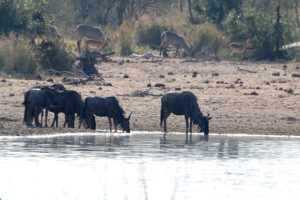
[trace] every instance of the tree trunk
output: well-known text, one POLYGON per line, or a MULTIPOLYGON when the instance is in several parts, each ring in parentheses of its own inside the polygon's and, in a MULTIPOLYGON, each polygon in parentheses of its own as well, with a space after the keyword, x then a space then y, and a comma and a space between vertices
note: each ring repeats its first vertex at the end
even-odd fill
POLYGON ((193 24, 195 24, 195 20, 192 12, 192 5, 191 0, 188 0, 188 8, 190 16, 190 22, 193 24))
POLYGON ((298 10, 299 4, 298 0, 295 0, 295 10, 296 16, 297 28, 299 29, 300 28, 299 15, 298 10))

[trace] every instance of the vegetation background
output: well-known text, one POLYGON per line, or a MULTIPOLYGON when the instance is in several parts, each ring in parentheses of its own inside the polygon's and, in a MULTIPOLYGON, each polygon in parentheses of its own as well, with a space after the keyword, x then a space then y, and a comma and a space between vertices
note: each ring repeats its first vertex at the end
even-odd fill
POLYGON ((143 53, 150 51, 157 53, 160 43, 160 34, 166 30, 171 30, 183 36, 190 45, 192 50, 192 55, 196 57, 206 56, 222 59, 228 59, 230 53, 227 46, 231 42, 245 43, 246 39, 251 39, 252 45, 245 58, 256 60, 267 59, 271 60, 280 59, 294 59, 297 55, 291 50, 282 52, 279 47, 299 40, 299 0, 62 0, 0 0, 0 69, 1 73, 32 78, 43 69, 53 68, 57 70, 72 70, 76 52, 76 36, 74 30, 78 24, 87 24, 102 27, 104 33, 112 39, 105 51, 115 50, 119 55, 124 56, 134 53, 143 53), (50 25, 56 26, 62 37, 62 41, 52 40, 47 37, 50 25), (34 45, 32 41, 45 40, 56 44, 50 49, 34 45), (52 59, 54 54, 56 58, 52 59))

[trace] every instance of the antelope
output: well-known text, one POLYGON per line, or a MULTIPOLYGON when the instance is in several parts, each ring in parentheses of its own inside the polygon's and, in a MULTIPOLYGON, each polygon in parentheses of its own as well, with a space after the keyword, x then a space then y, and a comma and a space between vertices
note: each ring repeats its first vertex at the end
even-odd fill
POLYGON ((77 42, 78 52, 81 53, 80 48, 80 44, 83 38, 91 39, 95 40, 99 40, 100 41, 105 40, 105 36, 102 31, 100 27, 91 26, 82 24, 76 27, 75 31, 77 35, 77 42))
POLYGON ((243 55, 244 51, 251 45, 251 40, 249 39, 247 39, 245 45, 234 42, 230 44, 229 45, 230 51, 231 49, 230 58, 232 58, 233 54, 234 52, 235 54, 235 52, 240 54, 241 58, 240 57, 242 63, 243 55))
POLYGON ((99 52, 106 44, 110 42, 110 38, 109 37, 107 38, 102 41, 92 39, 86 40, 85 41, 85 48, 88 49, 88 47, 98 48, 97 49, 99 52))
POLYGON ((164 52, 169 45, 176 47, 176 52, 175 57, 176 57, 178 53, 178 49, 181 48, 185 49, 185 50, 189 55, 190 53, 190 48, 188 44, 185 41, 183 37, 178 35, 178 34, 168 31, 166 31, 161 34, 161 39, 160 54, 161 56, 161 52, 164 48, 164 52))

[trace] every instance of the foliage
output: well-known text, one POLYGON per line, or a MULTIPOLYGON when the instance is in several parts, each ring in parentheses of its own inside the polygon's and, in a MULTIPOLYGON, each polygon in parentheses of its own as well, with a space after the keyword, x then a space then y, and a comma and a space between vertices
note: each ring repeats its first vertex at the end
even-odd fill
POLYGON ((276 41, 278 41, 278 38, 282 38, 280 45, 291 42, 295 39, 295 29, 293 23, 287 19, 281 18, 280 24, 276 24, 274 14, 263 12, 258 12, 253 9, 244 9, 244 16, 238 14, 234 11, 231 12, 225 20, 223 24, 225 28, 225 32, 230 40, 231 41, 244 42, 248 39, 251 39, 252 46, 255 50, 254 57, 258 59, 273 59, 277 56, 275 54, 276 48, 276 41))
POLYGON ((193 30, 191 35, 190 36, 192 39, 192 44, 191 46, 192 54, 196 54, 203 51, 207 51, 202 53, 216 54, 221 46, 222 44, 220 40, 218 40, 218 38, 221 34, 221 33, 214 25, 209 23, 205 23, 205 24, 199 26, 194 30, 193 30))
POLYGON ((3 35, 8 36, 10 32, 13 32, 21 34, 30 36, 35 35, 41 35, 45 33, 46 27, 49 23, 49 19, 45 13, 45 9, 46 1, 42 0, 35 3, 31 0, 0 0, 0 34, 3 35))
POLYGON ((242 4, 242 0, 194 0, 193 3, 193 8, 199 15, 203 15, 206 19, 208 21, 214 23, 220 28, 222 28, 222 22, 223 20, 227 15, 230 11, 234 10, 239 13, 241 9, 242 4))
POLYGON ((66 45, 62 40, 48 39, 47 40, 43 40, 39 46, 38 51, 38 55, 40 58, 40 63, 43 69, 54 69, 58 71, 73 71, 72 69, 73 63, 74 65, 75 60, 72 55, 67 52, 66 49, 66 45))
POLYGON ((10 38, 2 38, 0 41, 0 70, 8 74, 14 75, 20 77, 33 78, 36 74, 39 69, 39 62, 38 58, 35 53, 35 51, 33 47, 29 45, 28 41, 21 37, 16 38, 14 35, 10 35, 10 38))
POLYGON ((160 45, 161 41, 161 39, 160 37, 162 32, 167 30, 167 27, 163 26, 164 25, 156 24, 144 25, 140 24, 137 28, 136 35, 137 33, 137 44, 140 45, 147 45, 152 49, 158 49, 160 45))

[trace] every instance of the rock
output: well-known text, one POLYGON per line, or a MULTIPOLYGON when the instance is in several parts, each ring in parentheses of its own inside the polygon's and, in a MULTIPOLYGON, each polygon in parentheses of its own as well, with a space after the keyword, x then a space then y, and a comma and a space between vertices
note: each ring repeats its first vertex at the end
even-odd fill
POLYGON ((255 92, 248 93, 244 93, 244 95, 254 95, 255 96, 260 95, 258 93, 254 91, 255 92))
POLYGON ((198 73, 199 72, 193 72, 192 77, 195 77, 193 78, 197 77, 198 73))
POLYGON ((9 97, 15 96, 15 94, 9 94, 9 97))
POLYGON ((287 69, 287 65, 283 65, 282 67, 284 71, 285 70, 287 69))
POLYGON ((156 87, 160 87, 165 88, 165 84, 159 83, 157 83, 153 86, 156 87))
POLYGON ((7 83, 6 79, 2 79, 1 82, 5 83, 6 81, 7 83))
POLYGON ((292 74, 292 77, 296 77, 300 78, 300 74, 292 74))
POLYGON ((127 59, 125 62, 128 63, 130 63, 130 60, 127 59))
POLYGON ((149 84, 148 82, 147 87, 151 87, 152 86, 150 82, 149 84))
POLYGON ((98 87, 98 90, 102 90, 102 87, 98 87))
POLYGON ((271 74, 274 76, 280 76, 280 73, 279 72, 275 72, 271 74))
POLYGON ((112 84, 110 83, 104 83, 103 86, 112 86, 112 84))
POLYGON ((174 75, 174 73, 172 72, 168 72, 168 75, 174 75))
POLYGON ((215 72, 212 73, 213 78, 215 76, 219 76, 219 73, 215 72))
POLYGON ((180 89, 182 88, 178 87, 174 89, 176 90, 174 91, 177 91, 182 90, 180 89))
POLYGON ((37 75, 36 79, 37 77, 37 80, 42 80, 42 76, 41 75, 37 75))
POLYGON ((90 91, 90 93, 95 94, 97 92, 94 91, 90 91))
POLYGON ((283 90, 289 94, 294 94, 294 90, 291 88, 283 90))
POLYGON ((129 77, 126 73, 123 78, 129 78, 129 77))
POLYGON ((121 61, 117 64, 122 65, 124 64, 124 60, 121 61))
POLYGON ((54 82, 54 79, 50 78, 45 81, 49 82, 54 82))
POLYGON ((163 75, 159 75, 159 78, 165 78, 165 76, 163 75))
POLYGON ((266 82, 266 85, 270 85, 270 82, 266 82))

